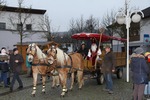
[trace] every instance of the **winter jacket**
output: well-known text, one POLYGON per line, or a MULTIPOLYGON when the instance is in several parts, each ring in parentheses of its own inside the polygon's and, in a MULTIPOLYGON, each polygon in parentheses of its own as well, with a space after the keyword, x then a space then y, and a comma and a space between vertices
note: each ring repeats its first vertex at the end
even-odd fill
POLYGON ((20 72, 22 68, 22 64, 24 61, 22 55, 18 54, 14 55, 13 53, 10 57, 10 69, 14 72, 18 72, 19 73, 20 72), (18 64, 17 62, 16 64, 15 60, 19 60, 18 64))
POLYGON ((102 68, 101 69, 102 73, 112 73, 112 70, 116 70, 115 69, 116 62, 115 64, 116 60, 115 62, 115 57, 113 53, 114 52, 109 51, 111 52, 106 53, 104 56, 102 64, 102 68))
POLYGON ((31 68, 31 64, 28 60, 28 55, 26 55, 26 66, 27 68, 31 68))
POLYGON ((135 54, 131 56, 131 65, 132 77, 133 83, 138 84, 146 84, 148 82, 148 78, 149 68, 147 64, 144 56, 140 54, 135 54))

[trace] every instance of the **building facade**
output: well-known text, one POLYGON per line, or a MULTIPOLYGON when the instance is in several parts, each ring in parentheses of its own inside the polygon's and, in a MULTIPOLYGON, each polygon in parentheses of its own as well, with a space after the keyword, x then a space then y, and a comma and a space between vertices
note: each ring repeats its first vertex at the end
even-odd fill
MULTIPOLYGON (((129 37, 130 42, 129 45, 130 55, 134 50, 135 48, 140 47, 140 46, 144 48, 145 51, 150 51, 150 7, 147 8, 143 10, 142 11, 144 15, 144 18, 142 18, 139 24, 139 27, 138 25, 137 27, 138 24, 130 24, 135 26, 136 25, 137 28, 139 28, 139 30, 137 30, 132 33, 131 32, 130 30, 129 36, 130 38, 129 37)), ((113 50, 115 51, 119 50, 117 51, 124 51, 124 44, 120 42, 114 40, 113 42, 113 46, 114 46, 113 50)), ((115 37, 119 37, 119 35, 115 34, 115 37)))
POLYGON ((23 40, 23 42, 27 42, 42 41, 46 41, 46 39, 43 39, 42 36, 44 32, 43 31, 40 26, 43 22, 42 22, 44 18, 44 15, 46 11, 47 10, 37 9, 22 8, 12 7, 5 6, 0 9, 0 42, 0 49, 1 47, 5 47, 9 50, 11 50, 15 47, 13 46, 19 42, 20 42, 20 37, 19 33, 22 28, 23 40))

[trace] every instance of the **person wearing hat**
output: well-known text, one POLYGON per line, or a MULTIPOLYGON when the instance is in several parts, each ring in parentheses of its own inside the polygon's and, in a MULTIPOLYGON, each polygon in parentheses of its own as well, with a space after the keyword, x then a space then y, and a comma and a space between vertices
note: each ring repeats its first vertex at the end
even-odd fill
POLYGON ((22 89, 23 88, 23 84, 21 79, 20 79, 19 75, 21 71, 22 66, 21 68, 23 62, 24 62, 23 58, 21 54, 19 54, 19 52, 17 48, 14 48, 13 51, 13 53, 10 57, 10 69, 11 69, 13 73, 13 77, 10 85, 10 91, 12 92, 13 91, 13 87, 16 80, 18 81, 19 85, 18 89, 22 89))
POLYGON ((3 47, 2 46, 0 55, 1 57, 0 61, 1 73, 0 82, 4 81, 2 82, 4 82, 4 87, 6 88, 10 86, 8 86, 7 77, 7 73, 9 70, 8 61, 8 57, 7 52, 5 47, 3 47))
POLYGON ((131 63, 130 63, 132 74, 133 86, 134 84, 133 96, 134 100, 144 100, 141 98, 143 98, 145 86, 148 82, 148 75, 150 71, 145 59, 145 56, 143 55, 144 51, 143 48, 139 47, 135 49, 133 54, 131 56, 131 63))
POLYGON ((89 50, 85 47, 85 43, 83 42, 82 41, 80 49, 76 52, 81 53, 84 59, 86 58, 88 51, 89 50))
POLYGON ((106 86, 103 90, 109 93, 109 94, 113 94, 113 87, 112 72, 116 71, 115 70, 115 68, 116 62, 115 64, 116 60, 115 62, 115 57, 112 51, 111 52, 111 48, 110 45, 106 45, 105 48, 105 53, 102 63, 101 71, 104 75, 105 80, 106 82, 106 86))

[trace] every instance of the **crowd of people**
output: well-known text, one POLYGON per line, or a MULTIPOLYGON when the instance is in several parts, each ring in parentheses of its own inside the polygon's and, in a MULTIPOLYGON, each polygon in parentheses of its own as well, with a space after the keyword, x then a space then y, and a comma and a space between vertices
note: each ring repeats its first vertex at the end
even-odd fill
POLYGON ((13 91, 14 85, 16 80, 18 81, 19 85, 18 89, 22 89, 23 87, 23 83, 19 75, 20 75, 21 70, 22 66, 22 64, 24 61, 24 60, 21 54, 19 54, 19 52, 17 48, 15 48, 13 49, 13 53, 11 54, 7 51, 5 47, 2 47, 0 55, 0 65, 1 71, 0 69, 1 73, 0 82, 4 82, 4 87, 7 88, 9 87, 11 92, 13 91), (10 82, 10 72, 12 72, 12 79, 10 82))

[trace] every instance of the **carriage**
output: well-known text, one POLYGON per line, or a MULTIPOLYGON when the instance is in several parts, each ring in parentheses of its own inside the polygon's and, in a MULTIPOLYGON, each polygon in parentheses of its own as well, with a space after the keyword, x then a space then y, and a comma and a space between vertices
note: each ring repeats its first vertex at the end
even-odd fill
MULTIPOLYGON (((108 41, 113 40, 121 41, 122 42, 126 42, 126 39, 114 37, 108 36, 103 34, 93 33, 79 33, 72 35, 73 40, 74 39, 81 40, 88 40, 92 38, 94 38, 98 40, 99 42, 99 47, 103 48, 104 45, 108 43, 108 41)), ((101 72, 100 68, 102 64, 103 58, 105 53, 103 50, 102 53, 100 56, 101 60, 96 61, 95 64, 96 62, 95 66, 97 67, 93 68, 92 63, 92 61, 88 59, 84 59, 84 73, 89 73, 87 74, 91 73, 89 74, 94 75, 94 79, 96 79, 98 84, 103 84, 104 82, 104 76, 101 72)), ((126 64, 126 52, 120 52, 116 51, 118 52, 114 52, 116 64, 115 68, 115 72, 114 72, 117 76, 118 80, 119 79, 123 77, 123 68, 126 64)))
MULTIPOLYGON (((44 54, 42 50, 34 43, 30 44, 27 49, 28 57, 28 61, 32 63, 33 77, 33 88, 32 95, 35 96, 36 91, 37 75, 39 74, 43 75, 42 76, 43 87, 42 92, 45 93, 45 77, 47 73, 47 71, 51 70, 52 67, 52 70, 57 70, 59 77, 62 89, 61 96, 65 96, 68 90, 67 87, 67 81, 68 73, 70 73, 71 79, 71 83, 70 90, 74 89, 73 88, 73 87, 75 76, 77 77, 78 84, 78 88, 81 89, 84 83, 84 76, 83 78, 84 71, 88 71, 95 74, 98 77, 96 77, 98 84, 102 84, 104 82, 104 78, 103 75, 100 70, 101 62, 103 60, 97 61, 95 70, 93 69, 91 65, 92 65, 90 60, 84 59, 82 55, 79 53, 74 53, 68 54, 66 53, 58 47, 58 44, 54 42, 51 42, 50 45, 46 46, 48 47, 47 54, 44 54), (74 74, 77 73, 76 75, 74 74)), ((118 68, 117 66, 116 68, 116 72, 118 72, 118 75, 120 79, 122 75, 122 68, 119 66, 124 66, 125 64, 125 57, 123 58, 122 52, 119 59, 118 55, 116 58, 118 68)), ((98 34, 93 35, 94 33, 91 35, 94 36, 96 38, 100 37, 100 42, 105 41, 111 39, 109 36, 101 35, 101 36, 98 34)), ((103 59, 104 52, 103 54, 102 52, 101 58, 103 59)), ((89 39, 83 36, 81 39, 86 38, 84 39, 89 39)), ((91 34, 86 35, 89 37, 90 35, 91 34)), ((113 37, 113 39, 117 39, 114 37, 113 37)), ((119 53, 116 54, 119 55, 119 53)), ((77 35, 78 37, 78 34, 77 35)))

